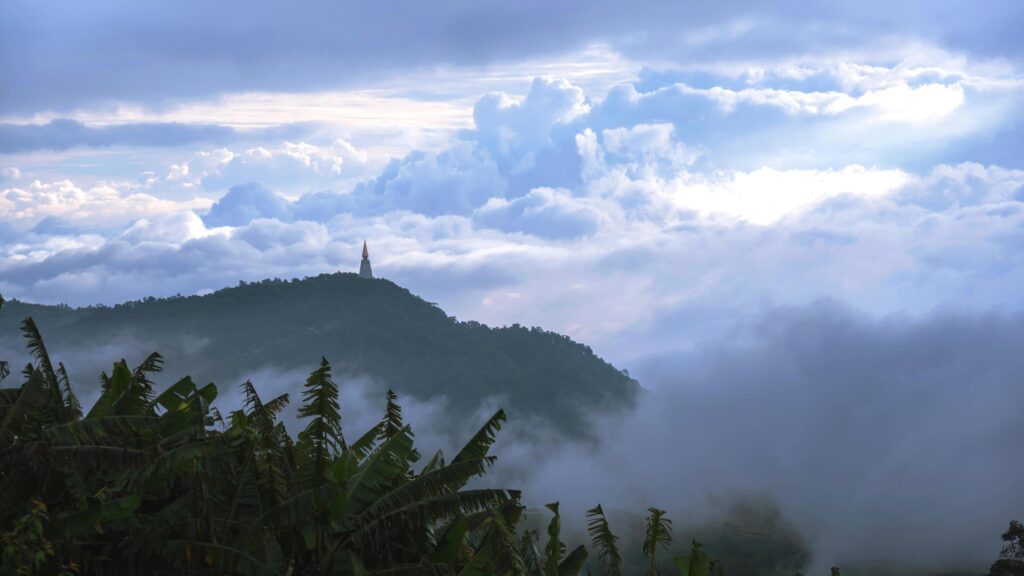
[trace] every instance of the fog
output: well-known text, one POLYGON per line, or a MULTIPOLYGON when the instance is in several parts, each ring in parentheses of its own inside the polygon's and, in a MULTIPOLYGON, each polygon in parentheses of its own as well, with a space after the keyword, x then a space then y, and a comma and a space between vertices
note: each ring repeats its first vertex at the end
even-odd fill
MULTIPOLYGON (((631 369, 645 388, 635 410, 592 416, 594 440, 570 442, 530 415, 511 413, 494 451, 500 459, 487 483, 522 489, 529 508, 559 499, 566 522, 581 527, 584 510, 599 502, 608 510, 641 513, 651 504, 668 510, 680 534, 700 536, 695 527, 722 517, 734 503, 758 503, 781 510, 783 522, 794 527, 813 555, 807 574, 827 573, 827 566, 881 565, 916 570, 980 569, 998 555, 999 536, 1011 518, 1024 518, 1024 349, 1024 313, 936 311, 922 316, 868 317, 829 300, 807 306, 769 308, 738 322, 735 329, 685 350, 648 358, 631 369)), ((503 401, 491 397, 474 414, 452 414, 444 398, 421 399, 399 398, 425 457, 440 447, 450 456, 503 401)), ((251 378, 265 400, 288 391, 292 404, 283 417, 293 434, 304 426, 295 417, 307 371, 284 372, 265 367, 222 385, 216 405, 225 416, 243 403, 236 383, 251 378)), ((353 439, 382 418, 384 386, 370 380, 338 376, 345 434, 353 439)), ((70 365, 126 356, 132 365, 144 358, 143 346, 125 341, 54 357, 70 365)), ((97 389, 91 382, 78 384, 84 405, 91 405, 97 389)), ((167 373, 158 379, 164 386, 182 375, 167 373)), ((0 350, 0 357, 11 358, 12 350, 0 350)))
POLYGON ((765 311, 728 337, 705 343, 689 351, 649 359, 637 373, 648 390, 636 411, 625 418, 598 417, 594 420, 598 444, 520 444, 511 433, 497 453, 507 458, 498 466, 529 471, 522 484, 529 503, 558 498, 568 513, 577 515, 600 500, 606 507, 642 509, 653 504, 669 510, 679 520, 694 520, 720 513, 723 500, 750 494, 776 503, 810 546, 814 561, 807 573, 827 573, 827 566, 880 565, 918 569, 981 568, 998 555, 999 536, 1010 518, 1024 517, 1024 357, 1024 315, 936 313, 923 317, 866 318, 829 301, 802 308, 777 308, 765 311))

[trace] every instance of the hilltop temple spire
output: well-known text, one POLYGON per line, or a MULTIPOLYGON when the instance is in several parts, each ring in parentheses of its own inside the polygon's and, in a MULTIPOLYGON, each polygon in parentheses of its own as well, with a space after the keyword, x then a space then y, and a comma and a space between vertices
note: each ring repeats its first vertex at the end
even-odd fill
POLYGON ((370 262, 367 244, 365 239, 362 252, 362 259, 360 267, 359 275, 364 278, 368 278, 372 279, 373 275, 370 262))

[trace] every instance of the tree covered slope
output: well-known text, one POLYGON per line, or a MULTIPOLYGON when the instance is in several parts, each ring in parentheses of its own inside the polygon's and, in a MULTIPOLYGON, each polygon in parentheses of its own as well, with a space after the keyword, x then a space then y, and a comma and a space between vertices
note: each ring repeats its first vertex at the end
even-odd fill
POLYGON ((224 289, 208 295, 144 300, 107 307, 70 308, 9 301, 0 316, 0 346, 12 361, 15 350, 29 360, 16 325, 26 316, 33 316, 55 353, 76 355, 68 365, 80 391, 94 385, 100 369, 107 369, 111 353, 125 355, 130 362, 155 350, 166 356, 170 373, 189 373, 198 381, 228 384, 265 367, 283 371, 305 369, 326 355, 341 374, 368 377, 380 385, 420 399, 444 395, 454 409, 474 409, 483 398, 497 397, 518 420, 539 415, 566 433, 577 434, 585 430, 582 414, 594 410, 611 410, 632 405, 639 388, 636 382, 594 354, 590 348, 561 335, 536 328, 512 327, 491 328, 476 322, 460 322, 401 287, 382 279, 367 280, 347 272, 289 281, 270 280, 224 289), (89 363, 90 355, 104 363, 89 363))

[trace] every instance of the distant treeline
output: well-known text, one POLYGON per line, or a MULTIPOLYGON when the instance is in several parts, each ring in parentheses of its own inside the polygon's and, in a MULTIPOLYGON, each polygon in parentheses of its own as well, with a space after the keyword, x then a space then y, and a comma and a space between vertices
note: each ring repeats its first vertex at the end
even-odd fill
MULTIPOLYGON (((495 329, 476 322, 461 322, 388 280, 359 278, 356 274, 340 273, 295 280, 267 280, 233 287, 202 296, 151 298, 116 305, 79 308, 10 302, 8 314, 0 315, 0 343, 11 349, 20 348, 16 337, 18 320, 32 315, 56 352, 133 345, 142 351, 160 350, 175 362, 168 368, 186 370, 199 382, 238 382, 244 374, 263 369, 304 370, 324 356, 331 358, 338 376, 365 376, 381 386, 418 398, 445 396, 455 411, 473 411, 485 398, 499 398, 514 418, 539 417, 570 437, 586 435, 586 416, 594 412, 627 409, 634 405, 639 389, 637 382, 593 353, 592 349, 558 333, 515 325, 495 329)), ((92 383, 101 366, 80 366, 70 375, 76 383, 92 383)))

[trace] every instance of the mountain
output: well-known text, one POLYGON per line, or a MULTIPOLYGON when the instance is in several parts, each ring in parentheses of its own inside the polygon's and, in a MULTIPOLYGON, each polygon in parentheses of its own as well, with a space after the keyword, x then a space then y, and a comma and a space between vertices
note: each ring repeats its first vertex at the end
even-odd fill
POLYGON ((325 355, 339 376, 367 377, 376 384, 416 398, 447 397, 451 409, 473 411, 485 398, 497 398, 513 417, 539 416, 569 435, 586 434, 585 414, 592 411, 608 411, 632 406, 639 391, 638 383, 594 354, 590 348, 557 333, 519 326, 492 328, 473 321, 459 321, 401 287, 385 279, 365 279, 349 272, 286 281, 274 279, 223 289, 208 295, 134 301, 112 306, 76 308, 9 301, 0 312, 0 358, 11 360, 12 368, 29 361, 17 324, 26 316, 33 316, 54 358, 65 362, 78 390, 95 389, 99 372, 121 357, 138 363, 150 351, 159 351, 167 360, 167 380, 189 374, 199 382, 213 381, 221 387, 238 385, 243 376, 268 368, 283 372, 309 373, 325 355))

